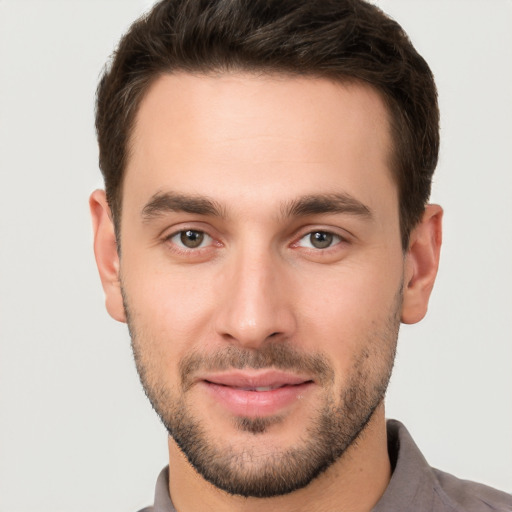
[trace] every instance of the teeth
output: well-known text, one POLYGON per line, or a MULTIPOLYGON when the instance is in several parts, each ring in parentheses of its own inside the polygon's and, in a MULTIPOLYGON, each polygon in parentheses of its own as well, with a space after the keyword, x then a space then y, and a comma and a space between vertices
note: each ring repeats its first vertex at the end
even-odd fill
POLYGON ((262 386, 258 387, 243 387, 237 388, 244 391, 252 391, 263 392, 271 390, 275 388, 271 386, 262 386))

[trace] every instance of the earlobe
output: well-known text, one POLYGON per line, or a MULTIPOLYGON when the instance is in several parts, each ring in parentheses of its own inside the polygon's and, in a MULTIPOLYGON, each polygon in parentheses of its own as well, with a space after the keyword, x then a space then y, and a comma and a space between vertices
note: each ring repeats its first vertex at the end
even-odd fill
POLYGON ((89 203, 92 220, 94 236, 94 249, 95 257, 106 300, 106 307, 109 314, 116 320, 122 322, 126 322, 121 290, 119 275, 120 264, 114 227, 109 207, 104 190, 96 190, 90 196, 89 203))
POLYGON ((411 233, 409 247, 405 261, 405 271, 402 312, 401 319, 403 323, 412 324, 420 321, 426 315, 429 300, 434 284, 438 269, 442 236, 442 221, 443 209, 438 205, 427 205, 420 223, 415 227, 411 233))

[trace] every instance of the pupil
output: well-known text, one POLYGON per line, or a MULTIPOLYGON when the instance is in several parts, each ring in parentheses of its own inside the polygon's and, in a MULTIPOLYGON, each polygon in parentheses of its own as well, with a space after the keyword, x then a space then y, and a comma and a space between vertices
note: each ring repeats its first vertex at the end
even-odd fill
POLYGON ((186 247, 191 248, 195 248, 201 245, 204 238, 204 234, 197 231, 188 230, 181 233, 180 237, 181 241, 186 247))
POLYGON ((332 243, 333 239, 333 235, 331 233, 323 232, 316 232, 311 235, 311 242, 314 247, 320 249, 329 247, 332 243))

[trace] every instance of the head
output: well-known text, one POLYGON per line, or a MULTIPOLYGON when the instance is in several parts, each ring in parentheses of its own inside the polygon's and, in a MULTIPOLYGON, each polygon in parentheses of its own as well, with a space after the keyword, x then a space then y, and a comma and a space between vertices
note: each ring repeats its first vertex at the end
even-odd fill
POLYGON ((106 182, 106 196, 97 191, 91 198, 97 260, 111 316, 128 323, 137 367, 146 393, 170 434, 170 453, 182 452, 202 477, 228 493, 264 497, 286 494, 310 484, 317 476, 342 461, 348 450, 364 450, 364 433, 383 422, 383 400, 392 369, 400 320, 413 324, 424 316, 436 273, 440 241, 440 208, 426 205, 438 147, 436 92, 430 71, 398 25, 373 6, 361 1, 167 1, 158 3, 149 15, 136 22, 123 40, 98 89, 97 120, 101 166, 106 182))
POLYGON ((378 92, 388 111, 392 140, 390 168, 399 191, 399 207, 402 244, 406 250, 410 231, 420 219, 430 194, 432 176, 437 163, 439 147, 439 115, 434 78, 427 64, 414 48, 402 28, 375 6, 361 0, 329 0, 318 2, 303 0, 264 2, 235 0, 204 2, 184 0, 158 2, 149 14, 139 19, 121 41, 111 64, 102 77, 97 92, 96 124, 100 151, 100 167, 104 177, 107 196, 118 233, 121 220, 123 179, 130 152, 130 140, 139 105, 153 82, 163 74, 181 72, 214 74, 229 71, 265 73, 326 78, 342 83, 358 81, 370 85, 378 92))

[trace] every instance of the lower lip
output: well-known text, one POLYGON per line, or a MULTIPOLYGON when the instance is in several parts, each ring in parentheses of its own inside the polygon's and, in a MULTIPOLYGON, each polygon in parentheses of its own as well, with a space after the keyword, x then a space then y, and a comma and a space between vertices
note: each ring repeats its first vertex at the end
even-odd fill
POLYGON ((281 412, 286 408, 301 400, 314 384, 311 382, 306 382, 302 384, 285 386, 267 391, 249 391, 227 386, 212 383, 204 380, 202 384, 214 399, 234 415, 246 417, 257 417, 275 415, 281 412))

